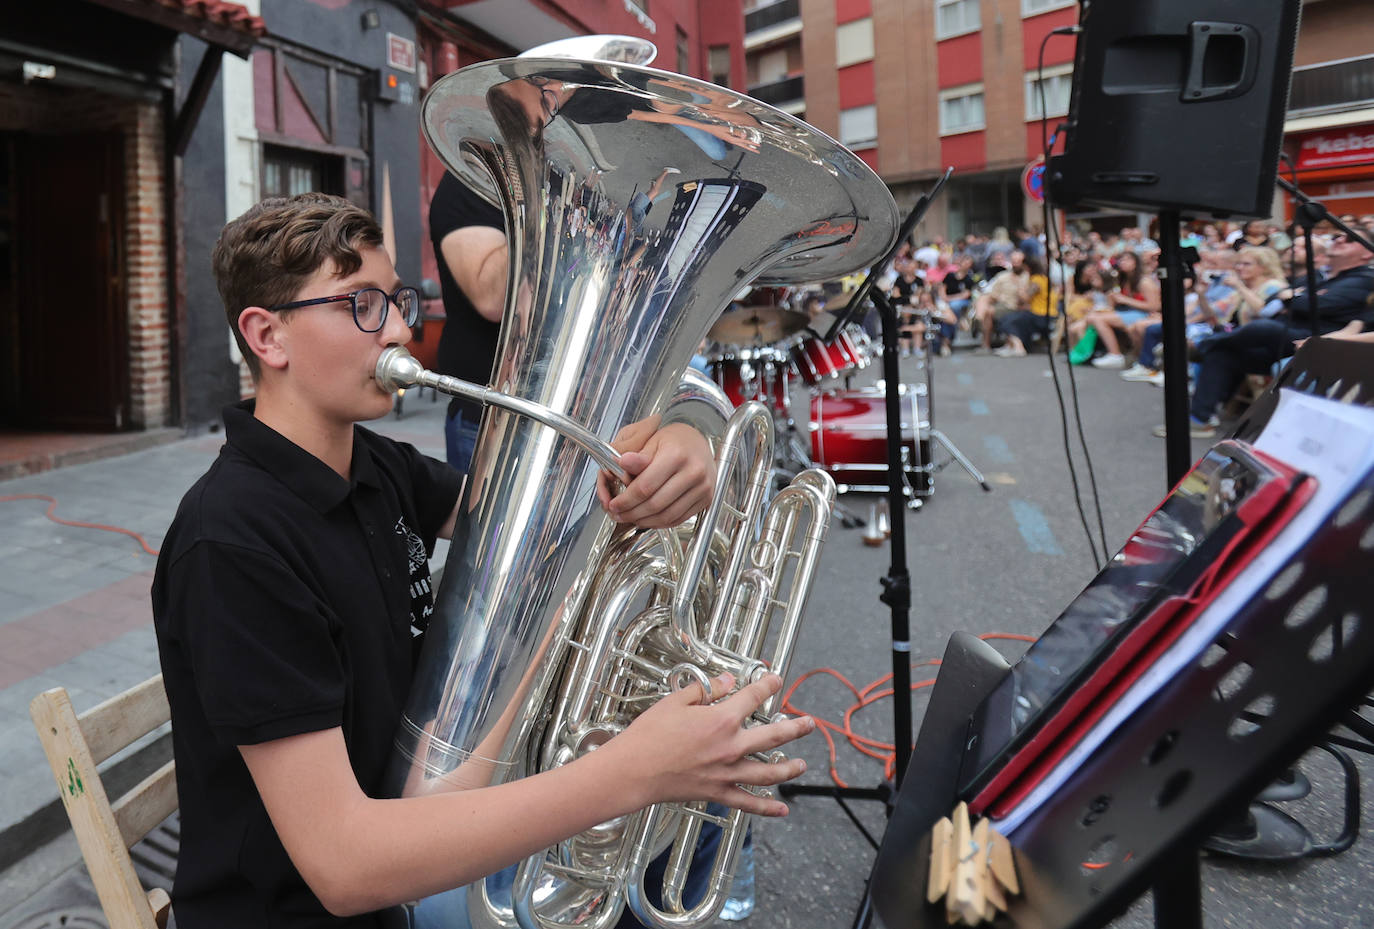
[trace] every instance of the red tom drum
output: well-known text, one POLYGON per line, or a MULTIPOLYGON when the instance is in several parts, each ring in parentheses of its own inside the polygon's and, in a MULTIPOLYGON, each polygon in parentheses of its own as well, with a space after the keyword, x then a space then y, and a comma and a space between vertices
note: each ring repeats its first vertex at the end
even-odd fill
POLYGON ((832 344, 827 344, 818 337, 812 336, 802 340, 792 347, 792 358, 799 376, 810 387, 820 386, 828 381, 838 379, 869 363, 868 338, 861 328, 852 325, 840 330, 832 344))
MULTIPOLYGON (((883 493, 887 492, 887 436, 885 396, 874 389, 819 392, 812 397, 810 431, 812 461, 832 476, 842 492, 883 493)), ((904 384, 900 389, 902 452, 905 480, 912 493, 922 497, 931 494, 931 467, 929 428, 924 385, 904 384)))

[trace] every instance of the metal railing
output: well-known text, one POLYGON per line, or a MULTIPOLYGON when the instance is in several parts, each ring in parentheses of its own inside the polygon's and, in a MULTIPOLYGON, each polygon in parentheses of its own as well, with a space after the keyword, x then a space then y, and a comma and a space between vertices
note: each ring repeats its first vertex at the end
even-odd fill
POLYGON ((749 95, 765 103, 775 106, 804 98, 804 77, 800 75, 780 80, 753 86, 748 91, 749 95))
POLYGON ((1291 115, 1347 108, 1353 105, 1374 103, 1374 55, 1359 57, 1293 69, 1288 108, 1291 115))
POLYGON ((745 35, 800 17, 799 0, 779 0, 764 6, 760 6, 745 13, 745 35))

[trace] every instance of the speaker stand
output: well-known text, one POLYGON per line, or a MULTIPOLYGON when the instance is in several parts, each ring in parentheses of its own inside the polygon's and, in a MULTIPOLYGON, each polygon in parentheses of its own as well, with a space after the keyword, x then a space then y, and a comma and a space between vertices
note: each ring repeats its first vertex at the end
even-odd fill
POLYGON ((1185 333, 1184 273, 1179 233, 1181 217, 1176 209, 1159 212, 1161 259, 1158 273, 1161 279, 1161 301, 1163 336, 1164 416, 1166 431, 1166 454, 1167 486, 1170 490, 1188 473, 1193 460, 1191 447, 1188 381, 1188 349, 1185 333))

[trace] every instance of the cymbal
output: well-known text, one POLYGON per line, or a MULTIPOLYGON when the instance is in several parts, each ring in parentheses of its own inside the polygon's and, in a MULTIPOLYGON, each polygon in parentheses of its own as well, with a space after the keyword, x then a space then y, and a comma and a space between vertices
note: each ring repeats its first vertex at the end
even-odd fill
POLYGON ((747 306, 724 313, 708 332, 708 338, 721 343, 738 345, 744 344, 777 342, 805 328, 809 317, 804 313, 774 306, 747 306))

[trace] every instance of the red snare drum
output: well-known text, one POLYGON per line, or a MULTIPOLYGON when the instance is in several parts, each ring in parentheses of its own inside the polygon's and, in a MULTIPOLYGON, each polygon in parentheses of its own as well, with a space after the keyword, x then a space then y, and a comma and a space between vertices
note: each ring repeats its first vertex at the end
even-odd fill
MULTIPOLYGON (((810 431, 812 461, 830 474, 843 492, 887 493, 887 436, 885 397, 869 389, 818 393, 812 396, 810 431)), ((924 414, 925 396, 921 385, 902 385, 901 410, 902 451, 906 484, 916 496, 931 495, 931 464, 928 420, 924 414)))
POLYGON ((711 360, 709 364, 712 378, 725 392, 732 403, 737 407, 748 400, 758 400, 778 412, 790 411, 791 370, 783 355, 766 352, 746 352, 739 356, 727 355, 711 360))

